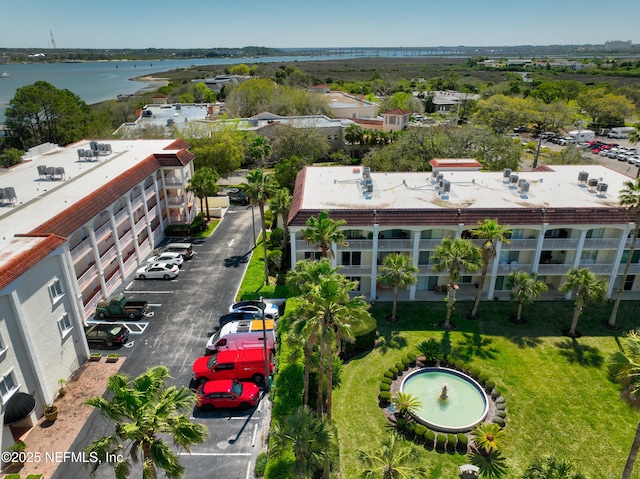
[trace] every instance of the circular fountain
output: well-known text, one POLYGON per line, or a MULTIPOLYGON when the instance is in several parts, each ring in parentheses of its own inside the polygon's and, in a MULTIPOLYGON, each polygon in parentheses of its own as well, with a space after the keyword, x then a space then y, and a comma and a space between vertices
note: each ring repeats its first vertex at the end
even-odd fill
POLYGON ((417 421, 434 430, 453 433, 469 431, 476 425, 484 420, 488 412, 489 406, 489 399, 481 386, 472 378, 458 371, 452 369, 439 367, 426 367, 410 373, 402 382, 401 391, 410 394, 419 399, 421 406, 414 411, 413 416, 417 421))

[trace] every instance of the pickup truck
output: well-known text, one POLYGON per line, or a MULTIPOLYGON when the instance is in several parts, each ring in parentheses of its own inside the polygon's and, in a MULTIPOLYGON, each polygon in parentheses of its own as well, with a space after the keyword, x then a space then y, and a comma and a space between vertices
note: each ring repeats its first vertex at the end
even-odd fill
POLYGON ((123 293, 109 300, 100 302, 97 304, 96 311, 96 316, 100 318, 106 318, 127 317, 130 319, 138 319, 144 316, 148 309, 148 301, 128 301, 123 293))

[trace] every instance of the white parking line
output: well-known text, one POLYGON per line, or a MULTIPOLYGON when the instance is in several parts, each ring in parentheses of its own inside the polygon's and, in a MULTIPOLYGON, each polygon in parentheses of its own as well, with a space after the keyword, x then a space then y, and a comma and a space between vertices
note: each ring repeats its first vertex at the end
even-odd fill
POLYGON ((255 447, 256 438, 257 434, 257 430, 258 426, 256 423, 254 426, 254 430, 252 440, 252 447, 255 447))
POLYGON ((118 321, 112 322, 96 320, 88 320, 87 323, 92 324, 118 324, 122 325, 128 329, 131 334, 142 334, 150 324, 147 322, 136 322, 118 321))
POLYGON ((246 477, 248 479, 250 478, 251 468, 251 462, 250 460, 247 466, 247 470, 246 477))

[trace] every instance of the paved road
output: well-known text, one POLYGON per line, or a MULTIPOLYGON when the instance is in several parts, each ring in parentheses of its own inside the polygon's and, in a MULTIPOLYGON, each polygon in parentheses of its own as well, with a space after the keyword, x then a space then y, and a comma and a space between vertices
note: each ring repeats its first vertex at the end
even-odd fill
MULTIPOLYGON (((219 317, 227 311, 235 296, 248 262, 253 245, 250 207, 232 207, 210 238, 194 243, 195 258, 185 263, 177 280, 133 280, 122 290, 134 299, 146 299, 152 304, 153 316, 140 322, 141 326, 129 336, 133 343, 117 351, 128 358, 121 371, 131 376, 139 375, 151 365, 163 364, 168 367, 176 385, 190 385, 192 362, 203 353, 206 342, 219 317)), ((255 457, 261 449, 268 419, 265 399, 257 409, 243 412, 219 411, 208 413, 194 412, 194 421, 208 425, 209 435, 207 442, 193 448, 193 454, 180 457, 186 469, 185 478, 223 477, 227 479, 245 479, 252 476, 255 457)), ((80 451, 93 439, 112 432, 114 427, 94 412, 71 450, 80 451)), ((66 462, 57 469, 54 479, 89 478, 89 471, 78 463, 66 462)), ((101 467, 95 477, 99 479, 114 478, 112 468, 106 465, 101 467)), ((255 215, 257 224, 259 215, 255 215)))

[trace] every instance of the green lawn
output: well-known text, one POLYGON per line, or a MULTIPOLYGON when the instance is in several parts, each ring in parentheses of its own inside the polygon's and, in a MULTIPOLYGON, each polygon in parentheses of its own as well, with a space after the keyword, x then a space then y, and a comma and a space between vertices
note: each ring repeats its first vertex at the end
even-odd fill
MULTIPOLYGON (((504 452, 509 467, 508 478, 517 478, 532 458, 539 455, 551 454, 573 461, 590 479, 620 477, 639 417, 619 399, 619 386, 608 379, 606 367, 609 355, 618 348, 616 340, 622 332, 638 325, 640 302, 623 302, 619 314, 620 332, 609 332, 600 323, 609 316, 611 305, 588 306, 578 326, 583 336, 575 341, 563 336, 560 331, 570 325, 573 302, 540 302, 524 308, 525 325, 515 325, 508 322, 507 317, 515 312, 515 304, 506 302, 483 302, 480 307, 481 321, 470 321, 462 318, 471 305, 459 302, 453 317, 458 329, 446 333, 436 325, 445 316, 444 302, 404 303, 399 305, 400 322, 394 324, 384 321, 392 306, 387 303, 378 303, 370 310, 377 320, 381 341, 375 349, 344 364, 340 386, 334 393, 334 417, 339 432, 342 478, 359 478, 360 470, 356 457, 357 450, 376 447, 387 430, 387 423, 377 403, 378 384, 381 374, 424 339, 436 338, 453 357, 460 357, 490 373, 506 399, 508 407, 508 443, 504 452)), ((420 446, 424 463, 430 470, 430 478, 458 478, 458 464, 467 462, 464 456, 427 450, 420 446)), ((639 465, 633 477, 640 478, 639 465)))

